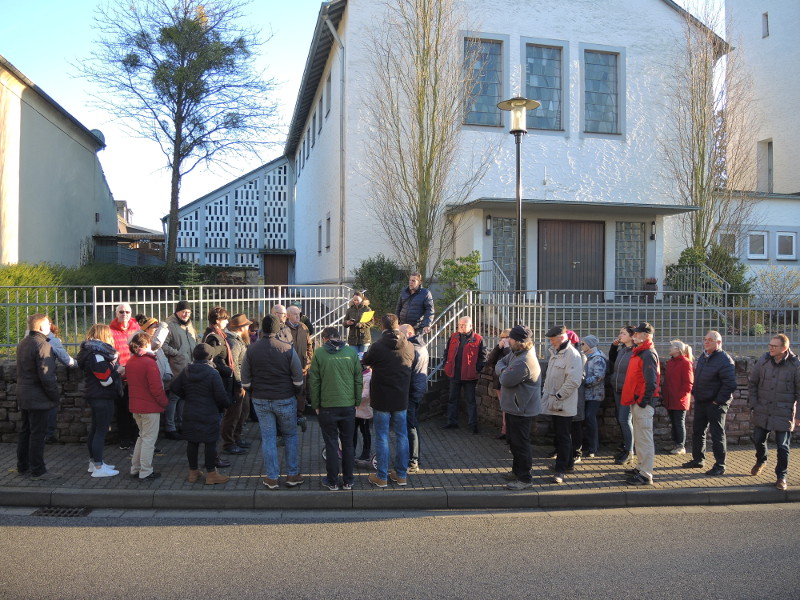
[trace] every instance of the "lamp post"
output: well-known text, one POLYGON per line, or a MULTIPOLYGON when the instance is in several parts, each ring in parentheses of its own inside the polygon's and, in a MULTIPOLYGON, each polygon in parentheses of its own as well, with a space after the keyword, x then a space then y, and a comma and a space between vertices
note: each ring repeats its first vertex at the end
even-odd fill
POLYGON ((515 136, 516 154, 516 201, 517 205, 516 250, 516 276, 515 287, 518 292, 522 292, 522 282, 521 278, 522 270, 521 262, 522 254, 522 224, 521 169, 520 149, 522 136, 527 133, 527 125, 526 121, 527 111, 540 107, 540 102, 522 97, 515 97, 497 104, 498 108, 511 113, 511 122, 510 133, 515 136))

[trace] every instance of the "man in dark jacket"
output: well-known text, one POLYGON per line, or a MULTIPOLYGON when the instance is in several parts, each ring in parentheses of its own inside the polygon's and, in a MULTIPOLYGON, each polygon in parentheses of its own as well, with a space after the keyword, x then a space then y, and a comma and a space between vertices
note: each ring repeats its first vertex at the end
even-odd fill
MULTIPOLYGON (((175 313, 167 318, 168 334, 161 348, 168 359, 174 377, 178 376, 193 360, 193 351, 197 343, 197 336, 195 328, 192 322, 192 312, 190 303, 186 300, 180 300, 176 306, 175 313)), ((176 440, 181 439, 178 432, 182 424, 182 401, 177 394, 169 390, 168 395, 170 403, 165 412, 165 436, 169 439, 176 440)))
POLYGON ((48 471, 44 461, 44 454, 48 415, 51 409, 56 408, 60 401, 56 375, 55 359, 47 336, 50 332, 50 321, 46 314, 33 314, 28 319, 29 334, 21 340, 17 348, 17 401, 22 417, 17 446, 17 469, 20 474, 30 473, 32 480, 46 480, 58 478, 59 475, 48 471))
POLYGON ((777 450, 776 481, 775 487, 780 490, 787 490, 787 476, 791 435, 795 427, 796 409, 800 399, 800 360, 790 349, 789 338, 784 334, 777 334, 770 340, 768 352, 757 361, 748 377, 749 387, 748 399, 751 409, 751 421, 754 426, 753 438, 756 449, 756 462, 751 471, 752 476, 757 476, 763 471, 767 458, 767 437, 770 431, 774 431, 777 450))
POLYGON ((362 362, 364 366, 370 366, 373 370, 370 385, 370 399, 373 410, 376 441, 377 465, 377 474, 369 474, 369 481, 377 487, 386 488, 388 476, 398 485, 403 486, 407 485, 407 469, 409 458, 407 427, 407 413, 409 393, 415 351, 413 346, 399 330, 397 316, 391 313, 384 316, 381 321, 383 331, 379 340, 373 343, 363 357, 362 362), (390 426, 396 437, 395 468, 388 472, 389 450, 389 432, 390 426))
POLYGON ((432 295, 428 289, 421 287, 421 273, 416 272, 409 274, 409 285, 401 291, 398 301, 396 311, 399 324, 411 324, 417 333, 429 333, 434 314, 434 305, 432 295))
POLYGON ((299 469, 299 449, 297 436, 296 395, 303 384, 303 374, 299 359, 291 343, 279 338, 282 327, 281 321, 272 315, 266 315, 261 324, 262 339, 247 348, 241 370, 242 386, 250 392, 252 405, 257 415, 262 437, 262 451, 266 475, 262 483, 270 490, 278 489, 280 472, 277 448, 277 426, 279 426, 285 442, 287 476, 286 485, 291 488, 304 482, 299 469))
POLYGON ((458 331, 452 334, 445 347, 445 362, 444 371, 450 380, 447 421, 443 429, 458 429, 458 405, 463 389, 468 413, 468 423, 474 435, 478 433, 477 412, 475 393, 477 383, 486 362, 487 352, 482 336, 473 331, 472 321, 470 317, 466 316, 459 319, 458 324, 458 331))
POLYGON ((428 387, 427 383, 429 356, 426 345, 417 337, 411 325, 405 324, 400 326, 400 330, 414 347, 415 352, 414 361, 412 365, 412 374, 409 393, 409 400, 407 412, 407 427, 409 443, 409 460, 408 473, 415 473, 419 471, 419 441, 417 413, 420 404, 428 387))
POLYGON ((685 468, 701 468, 705 466, 706 434, 710 427, 715 464, 706 474, 710 476, 719 476, 725 474, 726 464, 726 446, 725 423, 727 412, 734 392, 737 386, 734 361, 722 348, 722 339, 719 332, 710 330, 704 338, 704 352, 699 356, 695 369, 694 386, 692 392, 694 399, 694 413, 692 447, 693 459, 681 465, 685 468))

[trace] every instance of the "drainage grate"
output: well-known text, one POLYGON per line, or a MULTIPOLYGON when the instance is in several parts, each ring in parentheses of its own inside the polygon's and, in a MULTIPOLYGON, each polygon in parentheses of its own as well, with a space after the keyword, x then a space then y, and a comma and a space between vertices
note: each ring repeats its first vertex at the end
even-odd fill
POLYGON ((91 511, 91 509, 84 507, 68 508, 70 507, 44 507, 33 512, 31 516, 54 517, 83 517, 88 515, 91 511))

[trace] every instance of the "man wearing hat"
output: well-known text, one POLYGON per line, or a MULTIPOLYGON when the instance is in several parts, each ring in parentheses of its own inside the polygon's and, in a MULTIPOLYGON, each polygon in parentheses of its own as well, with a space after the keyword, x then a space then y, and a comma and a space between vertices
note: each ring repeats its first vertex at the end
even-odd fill
MULTIPOLYGON (((193 351, 197 343, 197 335, 191 317, 192 311, 188 300, 182 300, 177 303, 175 312, 166 319, 168 334, 162 346, 162 350, 167 357, 174 377, 178 376, 192 361, 193 351)), ((182 417, 182 400, 175 394, 171 392, 168 394, 169 404, 165 410, 165 436, 169 439, 180 439, 179 433, 182 417)))
POLYGON ((270 490, 279 489, 280 468, 277 446, 277 426, 281 430, 285 443, 287 477, 286 486, 293 487, 301 485, 304 480, 300 473, 296 410, 296 395, 303 384, 303 375, 299 358, 291 343, 279 338, 282 327, 281 320, 272 315, 266 315, 261 324, 262 338, 247 349, 241 369, 242 386, 251 393, 251 401, 257 415, 261 434, 265 477, 261 483, 270 490))
POLYGON ((552 483, 563 483, 566 472, 574 469, 574 459, 571 436, 571 418, 577 414, 578 404, 578 391, 583 379, 583 361, 579 352, 569 339, 565 325, 554 325, 545 334, 550 343, 548 364, 542 394, 542 414, 552 415, 557 452, 555 465, 551 468, 555 471, 552 479, 552 483))
POLYGON ((532 485, 531 473, 532 459, 530 441, 530 434, 533 418, 541 412, 540 380, 541 370, 538 359, 532 349, 532 332, 527 326, 515 325, 509 335, 511 352, 502 357, 495 366, 495 372, 498 376, 500 385, 500 406, 505 414, 507 435, 513 459, 511 472, 504 475, 509 489, 516 490, 528 488, 532 485))
POLYGON ((231 405, 225 410, 221 426, 221 437, 223 450, 226 454, 237 455, 245 454, 247 448, 251 445, 246 440, 242 440, 239 425, 243 425, 242 415, 244 411, 249 414, 250 404, 247 400, 247 394, 241 386, 241 367, 249 342, 249 326, 253 323, 244 314, 238 313, 231 317, 224 331, 231 352, 234 375, 234 384, 231 405))
POLYGON ((631 406, 633 423, 634 446, 636 450, 637 466, 626 473, 632 476, 627 480, 628 485, 638 486, 645 485, 652 485, 653 477, 655 449, 653 435, 654 398, 657 396, 660 383, 660 362, 652 341, 654 329, 650 323, 642 322, 634 330, 633 338, 635 346, 632 352, 621 396, 621 405, 631 406))

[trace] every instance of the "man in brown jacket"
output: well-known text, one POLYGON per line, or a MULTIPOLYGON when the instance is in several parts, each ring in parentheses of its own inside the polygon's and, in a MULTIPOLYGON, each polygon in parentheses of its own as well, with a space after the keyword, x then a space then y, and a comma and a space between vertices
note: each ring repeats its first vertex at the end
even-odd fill
POLYGON ((56 365, 51 346, 46 337, 50 332, 50 321, 46 314, 33 314, 28 319, 29 334, 21 340, 17 348, 17 401, 22 417, 17 446, 17 469, 20 474, 30 473, 32 480, 46 480, 58 478, 60 475, 47 471, 44 460, 44 453, 48 416, 50 410, 58 406, 60 399, 56 376, 56 365))

